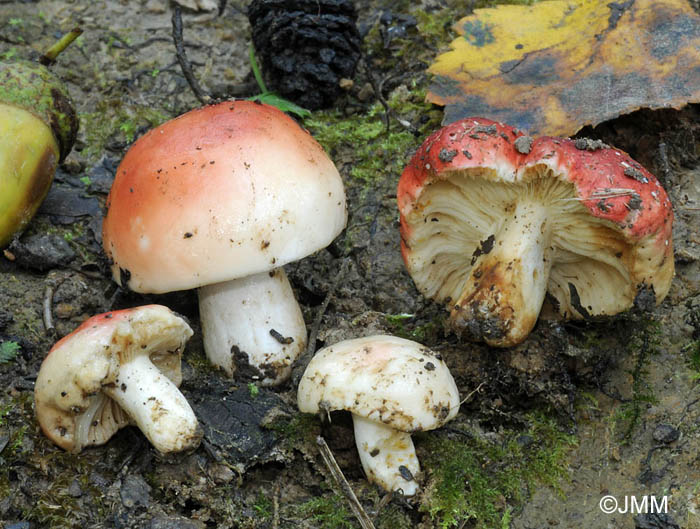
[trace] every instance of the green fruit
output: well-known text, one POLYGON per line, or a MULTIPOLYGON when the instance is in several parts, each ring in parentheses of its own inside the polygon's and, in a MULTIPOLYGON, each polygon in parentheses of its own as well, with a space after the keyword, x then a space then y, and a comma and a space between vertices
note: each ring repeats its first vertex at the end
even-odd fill
POLYGON ((6 245, 15 233, 22 230, 33 216, 50 188, 58 163, 68 155, 74 143, 78 127, 77 116, 67 91, 60 81, 44 66, 31 62, 17 61, 13 62, 0 62, 0 247, 6 245))

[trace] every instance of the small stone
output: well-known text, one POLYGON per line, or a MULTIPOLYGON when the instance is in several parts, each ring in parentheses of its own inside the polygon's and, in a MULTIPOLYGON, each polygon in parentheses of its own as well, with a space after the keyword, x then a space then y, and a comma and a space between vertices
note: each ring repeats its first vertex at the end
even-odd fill
POLYGON ((679 430, 668 424, 663 423, 658 425, 657 425, 653 432, 652 436, 654 440, 658 443, 668 444, 678 440, 680 434, 679 430))
POLYGON ((531 150, 532 145, 534 140, 531 136, 520 136, 514 141, 514 145, 517 151, 522 154, 528 154, 531 150))
POLYGON ((528 448, 532 446, 535 441, 533 437, 531 435, 527 434, 520 434, 516 439, 516 443, 523 448, 528 448))
POLYGON ((41 271, 49 270, 53 268, 65 266, 69 263, 77 256, 69 244, 61 237, 55 234, 37 234, 18 240, 13 241, 10 247, 16 258, 16 263, 24 268, 41 271))
POLYGON ((206 526, 202 522, 190 520, 184 517, 178 516, 159 516, 152 519, 150 524, 149 529, 202 529, 206 526))
POLYGON ((365 83, 358 93, 357 97, 359 100, 364 102, 370 100, 374 95, 374 89, 370 83, 365 83))
POLYGON ((67 490, 68 495, 74 498, 77 498, 83 496, 83 492, 81 487, 77 480, 74 479, 69 486, 67 490))
POLYGON ((93 471, 89 477, 89 482, 94 486, 99 488, 103 488, 107 487, 110 483, 105 477, 98 473, 93 471))
POLYGON ((150 487, 140 475, 127 475, 124 479, 121 487, 120 494, 123 505, 128 508, 139 507, 148 507, 150 500, 150 487))
POLYGON ((162 0, 150 0, 145 4, 145 9, 148 13, 155 14, 164 14, 167 10, 167 3, 162 0))
POLYGON ((228 466, 221 464, 215 463, 210 466, 209 473, 210 477, 214 480, 215 483, 220 484, 230 483, 234 479, 235 475, 232 469, 228 466))
POLYGON ((68 319, 75 315, 77 311, 73 305, 68 303, 57 303, 54 307, 53 312, 55 317, 62 319, 68 319))
POLYGON ((646 514, 641 514, 635 517, 635 529, 680 529, 680 527, 670 515, 665 513, 644 513, 646 514))
POLYGON ((31 529, 31 526, 32 527, 30 523, 25 521, 21 521, 19 522, 13 523, 5 526, 5 529, 31 529))
POLYGON ((218 4, 216 0, 174 0, 174 2, 182 7, 189 9, 193 11, 212 11, 218 8, 218 4))
POLYGON ((600 140, 595 140, 588 138, 578 138, 574 140, 575 147, 580 150, 593 151, 600 149, 608 148, 609 146, 600 140))

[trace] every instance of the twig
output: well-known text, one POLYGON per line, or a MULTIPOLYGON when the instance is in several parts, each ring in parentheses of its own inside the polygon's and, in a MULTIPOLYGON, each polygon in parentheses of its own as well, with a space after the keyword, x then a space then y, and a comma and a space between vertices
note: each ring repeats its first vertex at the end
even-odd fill
POLYGON ((344 476, 335 459, 331 451, 323 437, 318 436, 316 442, 324 462, 341 489, 349 503, 352 510, 363 529, 374 529, 375 527, 371 520, 366 513, 357 498, 352 488, 344 476))
POLYGON ((385 111, 384 116, 384 120, 387 133, 390 129, 390 117, 394 117, 399 124, 405 128, 415 136, 419 136, 419 131, 411 123, 397 115, 393 108, 389 105, 387 100, 383 96, 382 92, 386 81, 395 76, 388 76, 378 82, 372 73, 372 72, 364 57, 362 59, 366 73, 377 99, 383 107, 385 111))
POLYGON ((280 518, 279 511, 280 485, 280 481, 276 481, 273 499, 273 522, 272 520, 273 525, 272 529, 278 529, 279 525, 280 518))
POLYGON ((466 402, 471 399, 472 395, 473 395, 478 392, 485 383, 486 382, 483 382, 479 384, 477 388, 472 391, 460 402, 460 406, 466 402))
POLYGON ((334 279, 317 313, 311 328, 307 345, 306 351, 299 357, 293 370, 292 379, 293 385, 297 386, 307 366, 315 352, 316 343, 323 317, 333 296, 340 282, 346 274, 349 266, 349 258, 346 257, 343 261, 340 270, 334 279))
POLYGON ((43 323, 47 334, 52 335, 55 333, 55 328, 53 323, 52 314, 52 304, 53 300, 54 288, 52 284, 48 284, 45 288, 44 294, 43 305, 43 323))
POLYGON ((183 41, 183 33, 181 9, 179 5, 175 5, 173 9, 172 23, 173 31, 173 39, 176 50, 176 56, 185 77, 196 98, 203 104, 208 104, 212 99, 200 86, 192 71, 191 65, 186 54, 183 41))
POLYGON ((376 97, 385 110, 384 117, 385 125, 388 133, 390 126, 390 112, 391 110, 386 99, 382 96, 383 82, 378 82, 372 73, 368 63, 363 56, 362 60, 364 64, 366 73, 369 79, 376 97))
POLYGON ((382 510, 387 506, 394 496, 394 492, 392 491, 385 494, 380 501, 376 508, 376 511, 373 517, 375 521, 379 516, 382 510))

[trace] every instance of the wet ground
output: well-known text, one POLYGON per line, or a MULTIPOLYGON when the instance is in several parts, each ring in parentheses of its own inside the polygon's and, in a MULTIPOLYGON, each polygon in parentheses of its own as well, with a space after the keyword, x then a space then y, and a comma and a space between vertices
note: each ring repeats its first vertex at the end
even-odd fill
MULTIPOLYGON (((439 351, 453 372, 465 402, 458 417, 443 430, 414 436, 423 469, 423 493, 412 499, 386 497, 364 479, 354 447, 349 416, 336 412, 330 424, 297 412, 292 384, 272 391, 224 375, 208 366, 202 351, 195 292, 144 296, 121 290, 111 281, 101 249, 100 223, 106 197, 116 166, 131 142, 150 127, 198 105, 177 64, 171 37, 170 6, 163 0, 122 2, 0 1, 0 59, 28 56, 79 23, 86 33, 63 54, 54 69, 66 82, 80 114, 81 128, 76 148, 59 170, 53 188, 28 230, 0 258, 0 342, 19 344, 18 355, 0 365, 0 527, 136 527, 153 528, 256 527, 359 527, 343 495, 324 465, 314 441, 322 432, 362 505, 377 527, 648 528, 700 527, 700 388, 700 134, 697 105, 679 111, 637 112, 584 132, 625 150, 659 176, 670 195, 675 213, 676 275, 668 298, 650 314, 632 311, 611 320, 583 323, 540 322, 525 343, 505 351, 462 342, 444 332, 444 310, 418 295, 400 257, 395 188, 401 169, 425 136, 440 124, 441 110, 424 103, 425 67, 450 38, 449 24, 468 12, 471 2, 357 2, 364 58, 333 109, 315 113, 303 122, 327 149, 344 177, 349 203, 348 228, 329 248, 286 268, 310 328, 321 311, 317 346, 374 333, 392 333, 418 340, 439 351), (104 446, 88 449, 78 456, 68 455, 43 438, 33 415, 33 383, 42 359, 54 341, 94 313, 152 302, 163 303, 187 317, 196 332, 185 351, 183 389, 204 427, 204 443, 193 453, 161 458, 135 428, 125 428, 104 446), (614 495, 623 511, 626 497, 668 499, 668 514, 602 513, 598 503, 605 495, 614 495), (46 331, 41 311, 49 298, 56 331, 46 331), (377 91, 391 107, 388 133, 377 91)), ((243 2, 229 2, 222 15, 185 12, 184 42, 198 80, 208 92, 254 95, 248 56, 250 31, 243 2)))

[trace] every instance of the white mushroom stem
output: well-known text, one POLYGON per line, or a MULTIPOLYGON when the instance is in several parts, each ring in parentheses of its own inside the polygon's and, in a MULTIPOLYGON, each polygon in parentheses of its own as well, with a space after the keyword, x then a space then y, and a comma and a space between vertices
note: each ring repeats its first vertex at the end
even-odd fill
POLYGON ((415 478, 420 470, 420 466, 410 434, 364 418, 352 413, 354 428, 355 440, 363 468, 369 481, 376 483, 388 491, 402 491, 405 496, 414 496, 419 488, 415 478))
POLYGON ((307 336, 304 319, 286 275, 282 267, 270 272, 266 272, 231 281, 204 286, 199 289, 199 304, 205 352, 213 364, 222 367, 231 377, 237 369, 244 374, 260 380, 263 385, 277 385, 290 377, 292 364, 305 348, 307 336))
POLYGON ((519 198, 517 202, 496 227, 492 236, 481 243, 478 251, 474 256, 473 265, 460 297, 452 309, 451 318, 453 326, 492 345, 509 346, 520 342, 534 327, 545 296, 552 262, 551 255, 552 221, 548 220, 549 210, 536 198, 527 195, 519 198))
POLYGON ((164 453, 181 451, 198 445, 201 433, 195 414, 187 401, 172 381, 159 371, 146 355, 135 355, 132 359, 120 367, 117 382, 112 386, 104 386, 103 391, 121 406, 123 410, 141 430, 157 450, 164 453))

